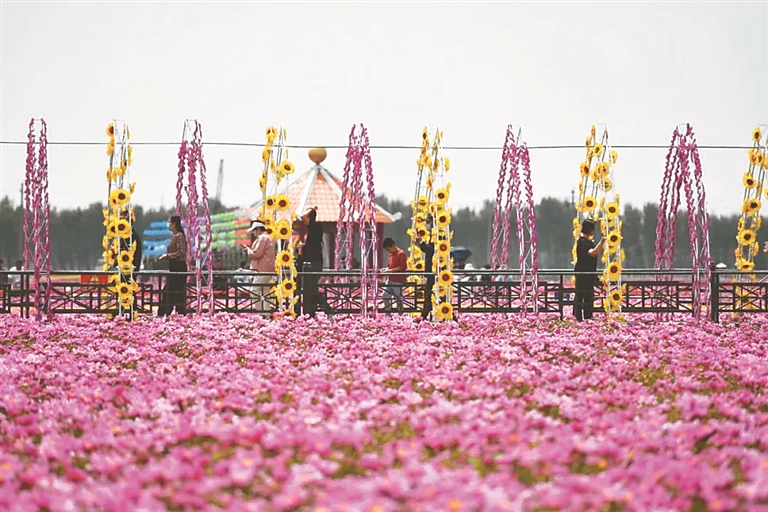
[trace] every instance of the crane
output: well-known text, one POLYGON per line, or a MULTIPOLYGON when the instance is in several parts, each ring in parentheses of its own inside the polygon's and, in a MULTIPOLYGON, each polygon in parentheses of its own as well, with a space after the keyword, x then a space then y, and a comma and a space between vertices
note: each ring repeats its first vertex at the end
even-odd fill
POLYGON ((218 173, 217 186, 215 198, 218 203, 221 203, 221 199, 223 182, 223 164, 224 160, 221 159, 218 173))

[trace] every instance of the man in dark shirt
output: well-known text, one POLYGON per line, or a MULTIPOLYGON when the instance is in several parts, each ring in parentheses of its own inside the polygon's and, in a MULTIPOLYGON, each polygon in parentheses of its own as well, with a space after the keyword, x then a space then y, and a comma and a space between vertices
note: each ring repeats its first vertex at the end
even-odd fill
POLYGON ((605 242, 604 238, 596 245, 592 239, 595 229, 595 222, 590 219, 583 220, 580 236, 577 242, 577 258, 574 270, 576 274, 576 286, 573 310, 576 320, 591 319, 593 315, 594 293, 597 265, 597 257, 605 242))
MULTIPOLYGON (((434 240, 430 239, 427 243, 423 238, 419 237, 418 242, 418 246, 424 255, 424 271, 429 274, 426 277, 424 297, 424 303, 422 308, 421 317, 424 321, 428 318, 432 310, 432 295, 435 278, 433 267, 433 261, 435 250, 434 240)), ((431 235, 432 231, 432 221, 431 217, 427 219, 427 230, 431 235)))
MULTIPOLYGON (((301 266, 298 270, 302 272, 320 273, 323 269, 323 227, 317 220, 317 205, 307 209, 301 218, 306 228, 306 235, 304 243, 300 247, 300 258, 301 266)), ((325 302, 319 295, 319 275, 307 275, 302 277, 303 303, 303 312, 311 317, 315 316, 318 305, 325 302)))

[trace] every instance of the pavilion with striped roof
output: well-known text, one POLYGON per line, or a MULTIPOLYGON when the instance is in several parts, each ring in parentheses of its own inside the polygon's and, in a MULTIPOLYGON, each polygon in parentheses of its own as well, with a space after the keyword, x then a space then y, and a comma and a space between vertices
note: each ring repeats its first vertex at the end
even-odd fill
MULTIPOLYGON (((314 148, 308 153, 314 164, 308 171, 296 177, 290 175, 287 193, 291 206, 291 210, 297 214, 303 213, 309 207, 318 205, 318 212, 317 221, 323 225, 324 235, 324 268, 333 267, 337 221, 340 216, 340 209, 339 205, 342 194, 343 180, 329 171, 322 163, 327 154, 324 148, 314 148)), ((379 239, 383 239, 383 225, 391 223, 399 219, 401 214, 391 214, 376 204, 376 217, 377 231, 379 239)), ((235 212, 241 219, 255 220, 260 217, 262 205, 262 197, 252 205, 235 212)), ((278 216, 278 220, 282 218, 288 218, 289 212, 278 216)), ((281 192, 286 195, 286 190, 281 192)))

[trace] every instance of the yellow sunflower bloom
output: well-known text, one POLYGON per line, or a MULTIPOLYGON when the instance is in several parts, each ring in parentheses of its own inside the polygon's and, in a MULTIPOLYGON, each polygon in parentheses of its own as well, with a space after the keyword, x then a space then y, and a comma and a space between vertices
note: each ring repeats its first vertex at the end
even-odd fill
POLYGON ((107 156, 112 156, 112 153, 113 155, 115 149, 115 145, 114 140, 110 140, 110 141, 108 144, 107 150, 106 152, 107 156))
POLYGON ((425 267, 425 264, 423 260, 418 260, 414 262, 410 268, 411 270, 419 272, 423 271, 425 267))
POLYGON ((292 295, 296 289, 296 284, 294 280, 289 279, 282 282, 281 287, 281 296, 285 298, 292 295))
POLYGON ((114 208, 118 208, 124 205, 129 201, 131 196, 130 192, 122 188, 114 189, 110 194, 109 201, 110 205, 114 208))
POLYGON ((609 292, 607 297, 609 302, 611 306, 618 307, 622 303, 623 299, 623 290, 615 288, 609 292))
POLYGON ((111 250, 106 250, 103 252, 103 256, 105 263, 107 266, 111 266, 115 265, 116 261, 116 254, 111 250))
POLYGON ((443 203, 444 203, 449 199, 450 191, 450 184, 449 184, 443 189, 438 189, 435 194, 435 198, 438 202, 443 203))
POLYGON ((597 164, 596 169, 596 176, 600 179, 604 178, 609 176, 610 171, 610 167, 608 163, 604 161, 597 164))
POLYGON ((750 150, 749 154, 750 156, 750 163, 755 166, 760 166, 763 162, 763 155, 761 151, 759 150, 750 150))
POLYGON ((622 238, 621 233, 617 230, 613 230, 607 234, 606 241, 610 247, 615 247, 621 242, 622 238))
POLYGON ((742 208, 742 212, 746 215, 752 215, 758 213, 761 207, 761 203, 760 199, 756 198, 751 198, 753 199, 748 199, 744 201, 742 208))
POLYGON ((752 189, 756 187, 758 183, 757 181, 751 173, 745 173, 743 176, 742 182, 747 189, 752 189))
POLYGON ((292 163, 286 160, 283 161, 282 161, 279 167, 279 172, 283 174, 284 175, 289 175, 295 172, 295 168, 292 163))
POLYGON ((278 210, 285 211, 290 209, 291 204, 289 198, 283 194, 279 194, 276 199, 276 205, 275 205, 278 210))
POLYGON ((580 165, 580 173, 581 177, 589 177, 590 175, 590 167, 588 163, 584 162, 583 161, 580 165))
POLYGON ((426 242, 429 242, 430 237, 429 232, 426 228, 426 226, 421 226, 416 228, 418 229, 416 230, 417 236, 426 242))
POLYGON ((757 127, 753 130, 752 134, 752 138, 753 142, 758 143, 760 142, 762 138, 762 134, 760 129, 761 128, 757 127))
POLYGON ((287 250, 283 250, 278 253, 276 257, 276 265, 279 269, 279 267, 289 267, 293 265, 294 258, 292 252, 287 250))
POLYGON ((444 257, 448 257, 450 252, 451 245, 448 241, 442 240, 444 241, 439 241, 436 245, 436 253, 440 256, 444 257))
POLYGON ((448 302, 443 302, 437 306, 435 312, 437 320, 449 320, 453 318, 453 310, 452 305, 448 302))
POLYGON ((593 141, 595 139, 596 135, 596 129, 595 125, 592 125, 590 131, 590 137, 593 141))
POLYGON ((438 276, 438 281, 439 285, 444 286, 449 285, 453 283, 453 273, 447 269, 440 272, 438 276))
POLYGON ((259 180, 260 191, 261 190, 263 194, 266 190, 267 178, 263 177, 262 176, 259 180))
POLYGON ((621 274, 622 270, 621 265, 617 262, 612 262, 606 267, 605 272, 610 281, 617 281, 621 274))
POLYGON ((269 160, 271 156, 271 151, 269 147, 265 147, 262 151, 262 159, 263 163, 267 163, 269 160))
POLYGON ((617 161, 618 157, 618 153, 615 151, 611 151, 611 161, 614 165, 617 161))
POLYGON ((120 252, 118 259, 119 264, 122 268, 124 266, 132 268, 133 260, 133 254, 126 250, 120 252))
POLYGON ((754 231, 747 229, 741 229, 737 235, 737 239, 740 245, 744 246, 748 246, 754 243, 756 238, 756 234, 754 231))
POLYGON ((291 226, 287 220, 283 219, 278 222, 275 228, 275 232, 278 239, 285 240, 290 240, 292 232, 291 231, 291 226))
POLYGON ((109 124, 106 129, 105 132, 110 138, 113 138, 115 135, 115 127, 114 123, 109 123, 109 124))
POLYGON ((430 203, 429 198, 425 196, 420 196, 417 201, 416 205, 419 210, 425 211, 427 210, 430 203))
POLYGON ((117 220, 111 220, 107 226, 107 233, 109 237, 114 237, 118 236, 118 231, 117 220))
POLYGON ((131 225, 127 220, 123 219, 119 219, 114 223, 114 227, 116 235, 122 238, 130 238, 131 234, 131 225))
POLYGON ((436 223, 439 228, 445 228, 449 226, 451 221, 451 214, 445 211, 439 214, 436 219, 436 223))
POLYGON ((612 189, 612 182, 610 178, 608 177, 603 177, 601 185, 604 192, 610 192, 612 189))
POLYGON ((738 258, 736 262, 736 266, 738 271, 743 272, 751 272, 754 268, 755 265, 754 262, 742 258, 738 258))
POLYGON ((597 199, 593 196, 587 196, 582 200, 581 205, 580 211, 585 212, 592 211, 596 208, 597 204, 597 199))
POLYGON ((619 205, 615 202, 610 202, 605 205, 605 212, 608 219, 616 218, 619 214, 619 205))
POLYGON ((594 157, 598 157, 598 158, 602 155, 603 149, 603 148, 602 144, 598 143, 596 143, 593 148, 593 153, 594 157))
POLYGON ((133 164, 132 154, 133 150, 132 146, 130 145, 128 145, 127 150, 127 165, 129 166, 133 164))
POLYGON ((444 169, 447 173, 450 169, 450 160, 449 158, 445 158, 443 159, 444 165, 444 169))

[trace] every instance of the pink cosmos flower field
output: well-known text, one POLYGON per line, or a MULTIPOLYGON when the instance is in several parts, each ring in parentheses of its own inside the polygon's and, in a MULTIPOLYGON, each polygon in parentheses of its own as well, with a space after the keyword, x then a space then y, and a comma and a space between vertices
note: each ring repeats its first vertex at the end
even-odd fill
POLYGON ((544 317, 524 319, 499 315, 477 315, 435 325, 413 322, 410 317, 344 318, 267 322, 258 316, 221 315, 132 322, 84 316, 61 317, 41 324, 6 314, 0 326, 0 501, 1 510, 312 510, 316 511, 631 510, 768 510, 768 318, 761 314, 727 319, 721 325, 684 318, 658 322, 654 316, 629 316, 625 323, 588 322, 581 324, 544 317))

